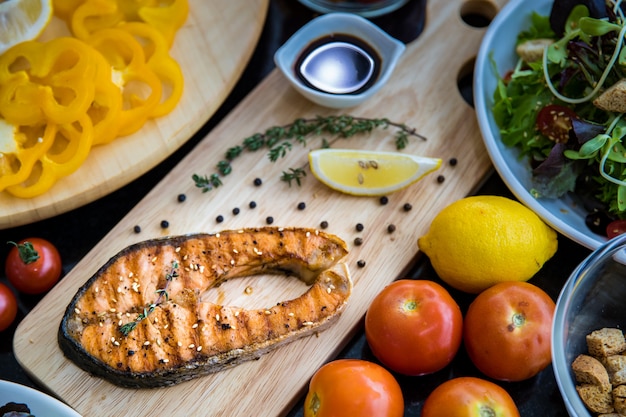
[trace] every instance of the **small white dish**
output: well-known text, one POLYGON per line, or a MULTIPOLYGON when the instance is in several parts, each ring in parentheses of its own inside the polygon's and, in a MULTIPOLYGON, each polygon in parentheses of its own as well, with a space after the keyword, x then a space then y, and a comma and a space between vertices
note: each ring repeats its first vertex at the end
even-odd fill
POLYGON ((603 244, 607 239, 592 232, 585 223, 586 211, 580 201, 570 194, 558 199, 536 198, 529 192, 532 187, 532 175, 528 158, 519 159, 519 150, 505 146, 500 137, 499 129, 494 119, 492 109, 494 92, 497 85, 497 77, 493 70, 494 63, 501 74, 514 67, 518 59, 515 50, 516 35, 529 27, 532 11, 545 16, 549 15, 554 0, 511 0, 501 10, 490 24, 483 38, 476 60, 474 72, 474 99, 478 122, 485 145, 495 168, 505 183, 514 195, 552 227, 567 237, 592 250, 603 244))
POLYGON ((275 52, 274 59, 276 64, 294 87, 298 91, 306 98, 320 105, 331 108, 344 108, 356 106, 374 95, 388 80, 398 61, 405 49, 405 45, 400 41, 394 38, 366 19, 358 15, 346 13, 329 13, 313 19, 301 28, 293 35, 275 52), (313 84, 303 81, 298 74, 298 68, 302 55, 317 41, 331 36, 344 37, 356 39, 373 51, 374 57, 380 64, 379 68, 367 86, 354 92, 346 93, 332 93, 315 88, 313 84))
POLYGON ((37 417, 43 416, 50 417, 81 417, 80 414, 64 403, 42 392, 26 386, 8 381, 0 380, 0 406, 4 405, 10 402, 26 404, 29 407, 31 414, 37 417))

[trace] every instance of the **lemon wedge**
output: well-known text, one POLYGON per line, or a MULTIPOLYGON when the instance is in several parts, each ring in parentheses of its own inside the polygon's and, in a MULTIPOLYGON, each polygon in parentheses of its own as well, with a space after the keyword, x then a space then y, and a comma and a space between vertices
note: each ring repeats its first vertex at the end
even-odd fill
POLYGON ((5 1, 0 1, 0 54, 4 52, 11 47, 19 43, 35 39, 40 35, 49 23, 53 13, 52 0, 7 0, 5 1))
POLYGON ((395 152, 369 151, 342 149, 321 149, 309 152, 309 163, 311 171, 317 179, 332 189, 351 195, 364 196, 373 196, 389 194, 409 186, 440 167, 442 161, 438 158, 425 157, 395 152))

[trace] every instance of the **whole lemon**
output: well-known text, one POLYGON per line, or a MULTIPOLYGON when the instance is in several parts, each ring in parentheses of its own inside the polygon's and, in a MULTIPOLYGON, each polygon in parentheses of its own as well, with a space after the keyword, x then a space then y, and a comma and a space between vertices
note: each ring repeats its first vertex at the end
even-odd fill
POLYGON ((427 233, 418 239, 417 245, 429 258, 433 267, 441 279, 456 289, 470 293, 477 293, 497 283, 504 281, 526 281, 536 274, 546 261, 554 255, 557 249, 557 234, 532 211, 520 203, 509 198, 497 196, 474 196, 461 199, 444 208, 433 220, 427 233))

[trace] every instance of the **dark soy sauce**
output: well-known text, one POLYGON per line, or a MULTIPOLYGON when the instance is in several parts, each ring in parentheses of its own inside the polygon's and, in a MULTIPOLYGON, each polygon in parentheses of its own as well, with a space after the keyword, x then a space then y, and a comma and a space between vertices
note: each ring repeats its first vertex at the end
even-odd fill
POLYGON ((337 94, 359 94, 374 84, 380 73, 381 59, 371 46, 359 39, 349 35, 335 34, 318 39, 308 45, 296 61, 295 70, 297 77, 309 87, 326 93, 337 94))

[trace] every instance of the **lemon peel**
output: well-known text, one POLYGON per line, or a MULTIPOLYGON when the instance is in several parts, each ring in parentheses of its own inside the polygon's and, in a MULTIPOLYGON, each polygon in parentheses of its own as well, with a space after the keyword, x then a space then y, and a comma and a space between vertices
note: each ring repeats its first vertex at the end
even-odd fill
POLYGON ((53 14, 52 0, 13 0, 0 2, 0 55, 16 44, 36 39, 43 31, 49 23, 53 14))
POLYGON ((520 203, 509 198, 497 196, 472 196, 453 202, 438 213, 433 220, 427 233, 419 238, 417 242, 419 249, 428 256, 435 271, 442 280, 454 288, 469 293, 478 293, 497 283, 505 281, 526 281, 536 274, 546 261, 554 255, 557 249, 557 233, 541 220, 533 211, 520 203))
POLYGON ((318 180, 333 189, 347 194, 361 196, 373 196, 389 194, 404 188, 418 181, 441 166, 441 159, 414 155, 397 152, 369 151, 346 149, 319 149, 309 152, 309 165, 312 173, 318 180))

